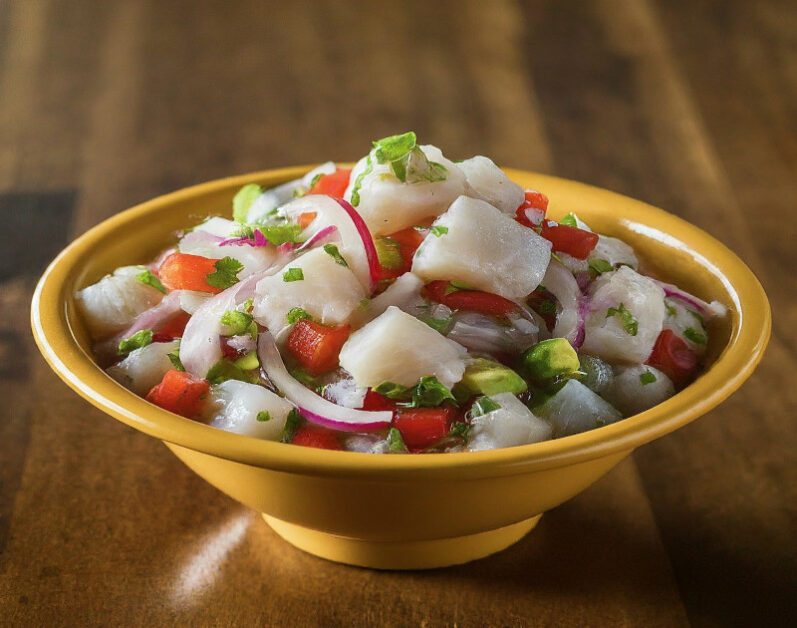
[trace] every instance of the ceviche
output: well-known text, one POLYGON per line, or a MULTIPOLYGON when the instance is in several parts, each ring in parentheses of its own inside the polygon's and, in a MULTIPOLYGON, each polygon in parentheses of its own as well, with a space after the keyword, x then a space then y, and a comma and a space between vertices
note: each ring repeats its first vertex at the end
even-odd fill
POLYGON ((545 216, 549 200, 542 191, 522 189, 486 156, 451 162, 435 146, 418 144, 414 132, 374 141, 371 151, 351 169, 327 162, 300 178, 267 190, 251 182, 232 197, 232 219, 214 216, 175 235, 174 245, 148 264, 122 267, 76 294, 77 303, 95 343, 96 360, 116 381, 165 410, 239 434, 311 447, 376 453, 417 453, 473 451, 523 445, 595 429, 650 408, 690 383, 699 371, 708 339, 706 322, 726 310, 642 273, 633 248, 619 239, 596 233, 573 212, 556 221, 545 216))

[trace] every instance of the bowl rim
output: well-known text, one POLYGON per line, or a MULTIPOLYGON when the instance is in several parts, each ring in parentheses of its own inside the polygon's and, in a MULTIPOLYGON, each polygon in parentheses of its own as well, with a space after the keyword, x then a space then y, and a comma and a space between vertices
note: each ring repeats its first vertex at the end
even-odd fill
POLYGON ((522 170, 504 169, 510 178, 534 177, 543 187, 546 183, 576 187, 589 197, 604 197, 632 208, 633 220, 621 217, 617 221, 634 230, 647 232, 692 252, 721 281, 729 296, 733 319, 729 342, 712 366, 692 384, 664 402, 644 412, 595 430, 544 442, 495 450, 428 455, 384 456, 296 447, 227 432, 184 418, 150 404, 111 379, 80 346, 72 330, 66 307, 82 257, 131 221, 161 211, 173 204, 261 180, 274 184, 300 176, 314 166, 309 165, 266 170, 209 181, 151 199, 104 220, 74 240, 49 265, 36 286, 31 305, 31 321, 34 338, 47 363, 68 386, 98 408, 131 427, 171 444, 234 462, 286 472, 324 476, 348 476, 395 479, 429 475, 464 478, 512 475, 579 463, 620 452, 628 452, 701 416, 730 396, 747 379, 761 359, 770 335, 771 315, 767 297, 753 272, 726 246, 701 229, 665 211, 623 195, 575 181, 522 170))

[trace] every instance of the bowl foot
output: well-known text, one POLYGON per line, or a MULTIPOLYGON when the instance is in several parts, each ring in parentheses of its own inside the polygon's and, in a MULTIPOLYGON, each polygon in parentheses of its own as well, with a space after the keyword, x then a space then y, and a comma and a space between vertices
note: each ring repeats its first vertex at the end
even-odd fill
POLYGON ((301 550, 328 560, 367 568, 402 570, 439 568, 464 563, 484 557, 500 551, 515 543, 535 527, 542 514, 511 525, 470 535, 431 540, 386 542, 345 537, 319 531, 289 523, 263 514, 265 521, 284 539, 301 550))

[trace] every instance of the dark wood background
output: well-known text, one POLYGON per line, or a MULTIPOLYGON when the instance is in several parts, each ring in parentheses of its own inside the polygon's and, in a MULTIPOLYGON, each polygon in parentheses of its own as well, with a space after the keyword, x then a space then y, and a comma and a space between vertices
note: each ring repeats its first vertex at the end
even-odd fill
POLYGON ((461 625, 795 625, 797 554, 797 385, 797 254, 797 7, 794 2, 628 1, 319 2, 0 1, 0 399, 0 625, 461 625), (700 225, 733 248, 759 275, 773 303, 774 327, 769 351, 754 378, 720 408, 686 428, 644 448, 587 492, 545 516, 536 531, 509 551, 470 565, 425 573, 381 573, 335 565, 303 554, 280 541, 257 517, 195 477, 157 442, 116 423, 82 401, 55 378, 35 351, 27 325, 30 293, 43 267, 73 236, 130 205, 176 188, 233 173, 329 159, 352 160, 364 153, 370 140, 409 128, 455 157, 486 153, 502 164, 580 179, 649 201, 700 225))

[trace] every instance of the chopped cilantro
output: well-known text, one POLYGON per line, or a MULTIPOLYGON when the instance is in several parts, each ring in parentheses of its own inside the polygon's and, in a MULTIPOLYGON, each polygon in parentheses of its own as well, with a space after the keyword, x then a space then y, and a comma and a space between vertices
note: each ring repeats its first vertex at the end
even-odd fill
POLYGON ((251 206, 258 197, 263 193, 263 189, 257 184, 251 183, 242 187, 236 194, 233 199, 233 217, 237 222, 246 223, 248 211, 251 206))
POLYGON ((145 270, 136 276, 137 280, 144 284, 152 287, 165 294, 167 291, 157 276, 148 269, 145 270))
POLYGON ((445 386, 434 376, 425 376, 420 378, 419 382, 413 389, 412 396, 411 407, 435 407, 441 405, 444 401, 449 400, 456 402, 456 400, 450 389, 445 386))
POLYGON ((180 359, 179 354, 179 349, 174 351, 167 354, 167 356, 171 363, 174 369, 181 371, 186 371, 180 359))
POLYGON ((476 417, 501 409, 500 405, 489 397, 483 396, 476 401, 471 408, 470 413, 470 417, 476 417))
POLYGON ((684 332, 684 336, 689 340, 694 343, 700 345, 707 345, 707 339, 706 335, 702 332, 696 329, 691 327, 687 327, 684 332))
POLYGON ((351 204, 356 207, 360 204, 360 191, 364 178, 373 171, 373 163, 370 153, 366 159, 366 167, 360 172, 355 180, 351 195, 351 204))
POLYGON ((577 216, 572 212, 567 213, 559 222, 562 225, 564 225, 578 228, 578 221, 577 216))
POLYGON ((657 381, 656 377, 651 371, 647 370, 640 374, 639 378, 642 385, 646 385, 657 381))
POLYGON ((293 439, 296 433, 301 426, 303 419, 298 410, 294 408, 288 414, 281 436, 280 441, 283 443, 290 443, 293 439))
POLYGON ((253 298, 250 297, 243 302, 242 307, 242 311, 249 313, 251 313, 253 309, 253 298))
POLYGON ((621 302, 617 308, 612 307, 607 310, 606 318, 617 316, 621 319, 623 327, 628 334, 632 336, 636 336, 638 332, 638 322, 629 310, 621 302))
POLYGON ((448 227, 442 226, 432 226, 430 230, 431 234, 437 237, 447 234, 449 230, 448 227))
POLYGON ((315 186, 324 175, 325 174, 320 172, 315 175, 311 180, 308 186, 308 191, 315 187, 315 186))
POLYGON ((665 301, 665 308, 666 312, 669 317, 673 317, 677 316, 677 308, 666 300, 665 301))
POLYGON ((223 335, 228 336, 236 336, 245 334, 254 331, 256 336, 257 327, 253 327, 253 318, 251 314, 236 310, 228 310, 222 315, 220 320, 221 324, 227 327, 223 335))
POLYGON ((321 390, 323 386, 316 377, 312 375, 307 371, 300 367, 296 367, 289 370, 292 377, 307 387, 317 391, 321 390))
POLYGON ((267 422, 271 420, 272 418, 269 412, 267 411, 259 411, 256 416, 256 420, 259 422, 267 422))
POLYGON ((389 453, 407 453, 408 449, 407 448, 400 431, 396 427, 391 427, 388 432, 386 439, 389 453))
POLYGON ((596 418, 595 423, 596 427, 601 427, 606 426, 607 422, 605 419, 601 418, 596 418))
POLYGON ((290 324, 294 324, 300 320, 307 319, 312 319, 311 315, 304 309, 300 307, 292 307, 288 312, 286 316, 287 322, 290 324))
POLYGON ((379 394, 387 397, 391 399, 402 399, 408 396, 409 388, 405 386, 391 382, 385 381, 373 388, 373 391, 379 394))
POLYGON ((378 260, 380 265, 385 268, 391 270, 398 270, 403 264, 399 243, 395 240, 389 237, 381 236, 377 236, 374 240, 378 260))
POLYGON ((270 244, 277 246, 287 243, 296 243, 300 241, 299 236, 303 230, 300 225, 288 222, 275 223, 259 225, 258 228, 263 234, 270 244))
POLYGON ((288 268, 283 274, 283 282, 289 282, 300 281, 304 279, 303 269, 294 267, 292 268, 288 268))
POLYGON ((447 169, 441 164, 429 161, 426 156, 417 144, 417 138, 414 132, 410 132, 387 137, 373 142, 375 158, 379 164, 389 163, 393 173, 400 182, 415 183, 423 181, 432 182, 444 180, 447 174, 447 169))
POLYGON ((153 335, 153 331, 149 329, 145 329, 137 332, 125 339, 121 340, 118 346, 118 354, 123 355, 127 354, 134 350, 144 347, 152 343, 153 335))
POLYGON ((216 385, 228 380, 235 380, 247 382, 251 382, 251 378, 238 366, 226 359, 221 359, 208 370, 206 378, 210 383, 216 385))
POLYGON ((215 272, 208 274, 206 280, 208 284, 216 288, 222 289, 226 289, 239 282, 237 275, 243 269, 243 265, 237 259, 230 257, 225 257, 215 262, 215 272))
POLYGON ((467 440, 470 432, 470 426, 466 423, 461 421, 457 421, 452 424, 449 432, 449 436, 462 438, 463 440, 467 440))
POLYGON ((437 318, 427 315, 422 315, 417 318, 441 334, 445 334, 449 329, 453 320, 453 317, 437 318))
POLYGON ((380 164, 397 161, 407 156, 417 146, 417 138, 414 132, 410 131, 403 134, 389 136, 373 142, 374 151, 374 155, 380 164))
POLYGON ((323 250, 333 258, 337 264, 338 264, 348 268, 348 264, 339 251, 337 245, 331 243, 323 245, 323 250))
POLYGON ((598 275, 603 273, 613 271, 613 265, 606 260, 598 258, 594 258, 589 260, 588 264, 589 268, 593 271, 598 275))

